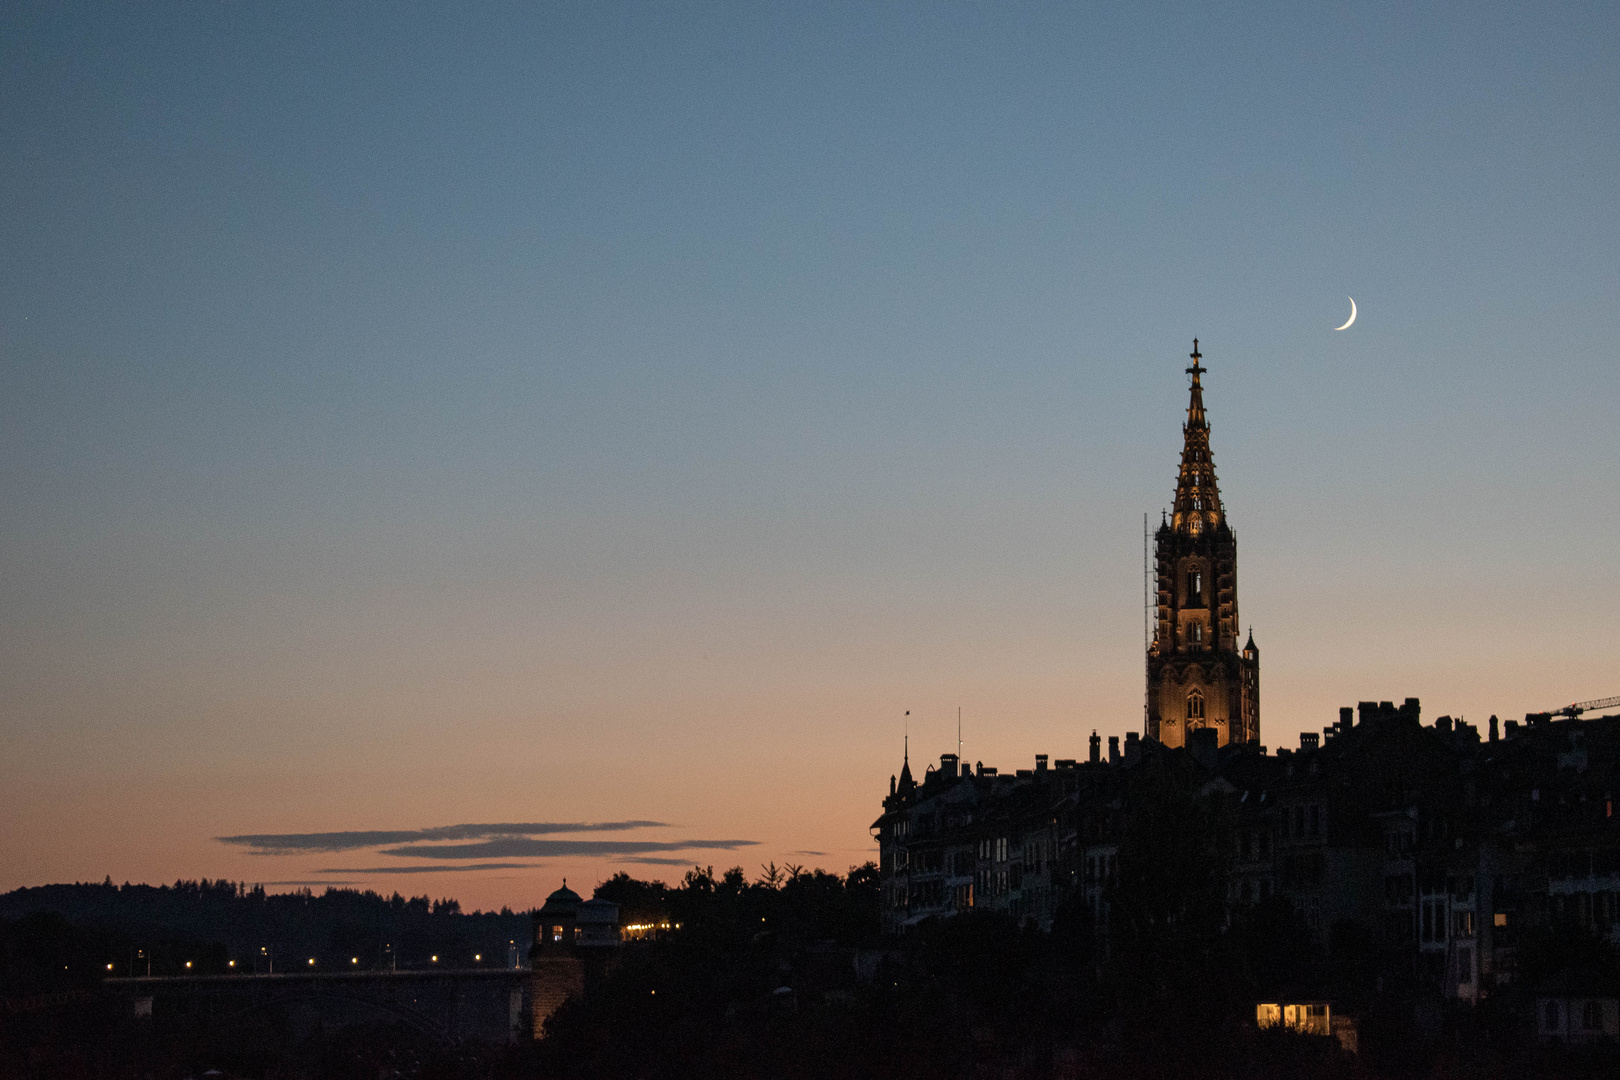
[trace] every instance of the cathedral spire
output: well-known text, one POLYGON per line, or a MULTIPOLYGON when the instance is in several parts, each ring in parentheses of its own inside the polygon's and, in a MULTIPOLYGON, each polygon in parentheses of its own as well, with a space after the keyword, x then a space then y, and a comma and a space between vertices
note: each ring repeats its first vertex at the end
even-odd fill
POLYGON ((1201 374, 1208 370, 1200 365, 1201 355, 1198 348, 1198 340, 1195 336, 1193 351, 1189 355, 1194 364, 1185 371, 1192 376, 1191 387, 1191 397, 1188 413, 1188 427, 1204 427, 1207 431, 1207 421, 1204 410, 1201 393, 1201 374))
POLYGON ((1195 338, 1191 357, 1189 394, 1173 508, 1155 534, 1153 553, 1155 588, 1148 604, 1156 609, 1156 623, 1147 646, 1147 693, 1145 735, 1170 747, 1186 746, 1194 731, 1213 729, 1219 744, 1259 744, 1258 650, 1251 637, 1241 649, 1237 589, 1236 539, 1225 517, 1210 449, 1210 431, 1203 398, 1201 352, 1195 338))
POLYGON ((1176 531, 1197 535, 1205 530, 1219 528, 1224 518, 1209 443, 1209 429, 1202 396, 1201 375, 1207 371, 1200 363, 1201 355, 1196 337, 1190 357, 1194 363, 1186 371, 1191 377, 1189 406, 1184 431, 1184 444, 1171 524, 1176 531))

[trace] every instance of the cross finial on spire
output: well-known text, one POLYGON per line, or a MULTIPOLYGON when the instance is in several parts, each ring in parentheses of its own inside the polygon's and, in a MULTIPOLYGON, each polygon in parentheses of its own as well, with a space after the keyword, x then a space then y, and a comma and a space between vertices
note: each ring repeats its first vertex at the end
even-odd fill
POLYGON ((1193 375, 1193 384, 1195 387, 1200 385, 1200 375, 1206 370, 1200 365, 1201 355, 1198 344, 1198 340, 1195 336, 1193 350, 1189 355, 1193 361, 1193 365, 1187 369, 1187 373, 1193 375))

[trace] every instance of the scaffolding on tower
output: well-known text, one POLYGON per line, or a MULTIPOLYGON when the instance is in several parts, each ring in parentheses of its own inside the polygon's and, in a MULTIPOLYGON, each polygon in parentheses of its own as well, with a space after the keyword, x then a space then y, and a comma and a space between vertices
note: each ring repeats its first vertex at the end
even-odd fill
POLYGON ((1156 606, 1153 601, 1154 596, 1149 514, 1144 513, 1144 708, 1143 737, 1149 736, 1149 721, 1151 713, 1151 673, 1149 663, 1152 646, 1152 613, 1156 606))

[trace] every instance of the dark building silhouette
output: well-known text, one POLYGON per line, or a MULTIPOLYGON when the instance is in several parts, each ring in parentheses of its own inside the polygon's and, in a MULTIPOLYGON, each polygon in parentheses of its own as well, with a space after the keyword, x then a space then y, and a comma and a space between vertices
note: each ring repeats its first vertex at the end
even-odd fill
POLYGON ((1156 572, 1156 613, 1154 635, 1147 654, 1148 699, 1145 735, 1171 747, 1186 745, 1190 731, 1214 730, 1218 746, 1233 742, 1259 744, 1259 654, 1251 633, 1240 651, 1236 541, 1222 504, 1209 442, 1209 428, 1202 397, 1201 375, 1205 372, 1195 338, 1192 354, 1190 397, 1173 509, 1158 528, 1154 540, 1156 572))
POLYGON ((1620 826, 1614 803, 1620 768, 1620 715, 1587 720, 1534 714, 1493 743, 1471 725, 1445 716, 1425 727, 1416 698, 1402 704, 1363 702, 1291 752, 1235 743, 1220 748, 1207 728, 1182 749, 1128 736, 1120 759, 1061 760, 1008 774, 984 767, 964 769, 950 753, 918 783, 897 784, 874 827, 880 842, 885 931, 900 932, 921 921, 976 909, 998 911, 1046 926, 1064 902, 1084 908, 1104 948, 1115 924, 1122 877, 1132 858, 1154 857, 1126 842, 1132 816, 1155 810, 1168 786, 1186 793, 1205 825, 1216 868, 1212 901, 1230 916, 1278 896, 1286 898, 1323 946, 1335 932, 1356 934, 1391 965, 1391 975, 1416 980, 1452 998, 1474 1001, 1517 976, 1520 943, 1538 930, 1591 934, 1620 945, 1620 826))

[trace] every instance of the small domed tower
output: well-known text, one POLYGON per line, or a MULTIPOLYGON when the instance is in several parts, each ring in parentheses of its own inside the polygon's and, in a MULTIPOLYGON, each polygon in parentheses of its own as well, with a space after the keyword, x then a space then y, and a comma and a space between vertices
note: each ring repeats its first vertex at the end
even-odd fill
POLYGON ((548 896, 543 906, 534 916, 534 942, 530 952, 532 1034, 537 1039, 544 1037, 544 1023, 568 997, 582 993, 584 988, 583 962, 577 950, 579 932, 578 917, 583 902, 580 896, 567 888, 565 879, 563 886, 548 896))
POLYGON ((544 1036, 544 1023, 568 997, 591 992, 611 969, 620 941, 618 905, 603 899, 585 900, 564 885, 550 895, 534 917, 534 942, 530 951, 532 1035, 537 1039, 544 1036))
POLYGON ((531 951, 531 960, 539 957, 563 954, 575 942, 579 908, 583 901, 578 894, 567 888, 565 879, 563 886, 548 896, 543 906, 534 916, 535 932, 534 945, 531 951))

